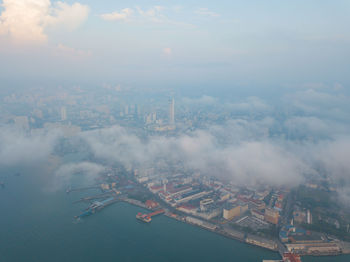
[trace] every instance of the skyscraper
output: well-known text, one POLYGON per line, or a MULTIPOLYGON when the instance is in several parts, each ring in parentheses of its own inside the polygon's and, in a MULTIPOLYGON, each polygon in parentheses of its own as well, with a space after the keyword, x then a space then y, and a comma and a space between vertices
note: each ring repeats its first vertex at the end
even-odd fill
POLYGON ((175 119, 174 104, 174 98, 173 98, 169 100, 169 124, 171 125, 175 125, 175 119))
POLYGON ((63 121, 67 119, 67 116, 66 107, 61 107, 61 120, 63 121))

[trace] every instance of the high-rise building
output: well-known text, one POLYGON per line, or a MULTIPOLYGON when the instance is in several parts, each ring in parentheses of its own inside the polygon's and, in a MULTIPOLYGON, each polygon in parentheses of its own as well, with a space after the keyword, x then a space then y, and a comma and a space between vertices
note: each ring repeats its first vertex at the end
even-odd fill
POLYGON ((61 107, 61 120, 63 121, 67 119, 67 116, 66 107, 61 107))
POLYGON ((312 224, 312 216, 310 211, 308 208, 307 213, 307 224, 312 224))
POLYGON ((171 125, 175 125, 175 117, 174 98, 173 98, 169 100, 169 124, 171 125))
POLYGON ((129 105, 125 105, 124 108, 124 114, 127 115, 129 114, 129 105))

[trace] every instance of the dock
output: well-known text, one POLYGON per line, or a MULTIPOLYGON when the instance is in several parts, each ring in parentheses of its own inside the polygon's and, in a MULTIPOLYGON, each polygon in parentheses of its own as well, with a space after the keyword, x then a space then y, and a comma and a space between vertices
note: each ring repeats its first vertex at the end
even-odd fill
POLYGON ((79 200, 72 202, 74 203, 78 203, 88 201, 94 200, 101 199, 108 197, 110 197, 112 195, 111 192, 107 192, 109 193, 103 193, 91 196, 80 198, 79 200))
POLYGON ((145 214, 144 214, 140 212, 136 215, 136 218, 144 222, 148 223, 152 221, 152 217, 165 213, 165 210, 164 209, 160 209, 158 210, 157 210, 151 213, 145 214))
POLYGON ((84 212, 74 218, 79 219, 83 217, 91 215, 104 208, 114 203, 119 201, 118 199, 114 197, 111 197, 101 201, 94 201, 84 212))

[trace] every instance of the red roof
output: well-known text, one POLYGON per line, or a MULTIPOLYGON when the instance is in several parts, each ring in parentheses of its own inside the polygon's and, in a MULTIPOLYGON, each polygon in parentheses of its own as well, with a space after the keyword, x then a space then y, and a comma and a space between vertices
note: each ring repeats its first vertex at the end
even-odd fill
POLYGON ((283 208, 282 207, 281 203, 277 202, 275 203, 275 207, 279 208, 283 208))
POLYGON ((147 200, 145 204, 146 204, 147 207, 152 208, 157 207, 159 204, 156 202, 151 200, 147 200))
POLYGON ((283 256, 283 261, 288 262, 286 261, 295 262, 301 262, 301 259, 299 255, 290 253, 284 253, 283 256))

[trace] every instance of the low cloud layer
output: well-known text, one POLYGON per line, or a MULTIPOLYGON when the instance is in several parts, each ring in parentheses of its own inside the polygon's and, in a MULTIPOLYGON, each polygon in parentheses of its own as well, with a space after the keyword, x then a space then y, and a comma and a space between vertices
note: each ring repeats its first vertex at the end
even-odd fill
POLYGON ((69 163, 61 165, 54 173, 53 182, 53 186, 49 189, 53 190, 60 189, 65 186, 70 185, 75 182, 80 184, 78 185, 90 185, 95 184, 95 180, 101 172, 102 172, 106 169, 103 166, 95 163, 87 162, 79 162, 77 163, 69 163))
MULTIPOLYGON (((72 147, 80 149, 89 155, 83 162, 71 163, 64 162, 54 173, 53 178, 56 184, 61 186, 71 182, 76 173, 85 173, 82 177, 87 183, 91 183, 104 168, 100 163, 119 164, 133 168, 153 168, 166 172, 199 172, 204 175, 217 177, 241 185, 252 185, 262 183, 274 185, 297 185, 310 178, 319 177, 328 177, 331 182, 340 185, 345 197, 350 190, 350 165, 348 159, 350 148, 349 121, 345 118, 332 118, 322 107, 332 108, 345 113, 348 109, 348 103, 338 101, 348 101, 347 95, 327 93, 313 90, 305 92, 313 97, 330 97, 324 101, 318 99, 312 103, 309 97, 295 94, 292 103, 284 103, 288 110, 276 113, 277 109, 262 99, 253 97, 245 99, 241 102, 232 103, 235 112, 242 108, 243 116, 238 115, 220 123, 212 123, 194 131, 184 132, 176 136, 150 135, 146 137, 137 135, 134 130, 117 126, 97 130, 81 132, 76 136, 72 147), (315 113, 299 110, 308 105, 318 109, 315 113), (87 162, 86 159, 95 159, 97 163, 87 162)), ((29 134, 6 128, 0 128, 0 165, 11 166, 26 163, 40 163, 53 153, 56 145, 61 136, 59 131, 52 132, 40 131, 29 134)), ((182 104, 215 104, 220 102, 215 98, 204 96, 199 98, 183 99, 182 104)), ((225 103, 224 107, 230 110, 225 103)))
POLYGON ((50 132, 42 131, 31 134, 25 132, 11 127, 2 127, 0 130, 0 164, 2 167, 11 166, 31 166, 41 164, 47 160, 49 156, 53 153, 54 147, 57 140, 60 135, 60 131, 58 130, 50 132))
MULTIPOLYGON (((97 131, 87 132, 82 135, 90 146, 96 157, 114 162, 118 161, 125 165, 139 168, 157 166, 160 162, 172 167, 180 163, 187 170, 198 171, 207 176, 214 176, 241 184, 269 183, 275 185, 298 183, 303 179, 303 175, 313 171, 308 165, 293 152, 289 152, 283 144, 266 139, 248 138, 240 126, 228 122, 229 126, 216 127, 211 130, 214 132, 201 130, 174 138, 155 136, 144 142, 135 135, 130 134, 125 128, 115 127, 97 131), (214 136, 216 134, 226 134, 237 132, 237 136, 230 137, 230 143, 225 145, 226 138, 214 136)), ((246 127, 246 132, 251 127, 246 127)))

